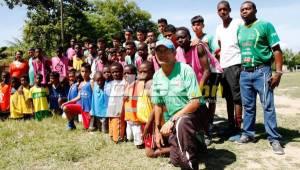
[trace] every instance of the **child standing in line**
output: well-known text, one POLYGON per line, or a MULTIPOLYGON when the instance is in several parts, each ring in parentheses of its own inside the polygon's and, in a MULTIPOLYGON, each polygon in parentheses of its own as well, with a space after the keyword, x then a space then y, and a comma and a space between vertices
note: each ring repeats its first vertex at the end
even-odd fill
POLYGON ((28 75, 25 75, 21 76, 21 87, 20 85, 18 89, 17 86, 19 85, 11 85, 16 87, 14 88, 18 90, 11 95, 10 106, 11 118, 16 119, 20 118, 27 119, 31 119, 33 112, 32 103, 30 99, 30 94, 29 77, 28 75))
POLYGON ((104 88, 105 80, 102 73, 100 72, 96 72, 94 76, 93 92, 92 103, 92 108, 90 113, 91 115, 90 127, 89 128, 90 131, 94 131, 98 129, 103 132, 107 131, 106 125, 104 124, 102 120, 105 119, 106 119, 106 112, 108 103, 108 99, 106 93, 105 95, 104 88))
POLYGON ((137 91, 138 81, 135 81, 136 73, 136 69, 134 65, 126 65, 124 68, 124 78, 126 81, 126 86, 124 98, 125 117, 126 125, 126 134, 127 140, 131 141, 133 140, 134 141, 134 145, 139 149, 140 149, 144 148, 143 143, 142 137, 141 124, 138 119, 136 114, 137 114, 136 110, 138 94, 137 91))
POLYGON ((24 115, 23 119, 31 119, 33 115, 33 108, 32 101, 30 99, 30 80, 28 75, 25 75, 21 76, 21 81, 20 79, 21 85, 18 91, 19 97, 18 96, 19 105, 21 109, 19 112, 24 115))
POLYGON ((124 118, 124 114, 123 101, 125 86, 125 80, 123 80, 123 68, 121 64, 117 62, 113 62, 111 66, 111 71, 113 79, 111 83, 111 92, 109 98, 108 106, 107 111, 107 115, 109 118, 109 135, 115 143, 116 143, 120 142, 124 140, 125 125, 124 118))
POLYGON ((146 156, 149 157, 154 158, 159 156, 168 155, 171 149, 167 146, 163 147, 165 148, 158 149, 155 147, 154 132, 154 110, 152 106, 151 99, 150 100, 151 92, 152 80, 154 72, 154 67, 152 63, 148 61, 145 61, 140 65, 139 70, 139 76, 138 74, 140 85, 141 83, 142 87, 141 89, 139 85, 138 91, 139 97, 137 103, 137 110, 138 114, 137 116, 140 122, 142 122, 143 135, 145 146, 146 156))
MULTIPOLYGON (((104 95, 106 96, 107 100, 108 102, 109 100, 109 98, 111 90, 111 86, 112 78, 110 69, 110 65, 105 65, 103 68, 103 76, 105 80, 104 91, 104 95)), ((108 125, 107 110, 106 111, 106 118, 104 118, 100 119, 102 127, 104 131, 101 132, 108 133, 108 125)), ((108 106, 108 103, 107 104, 108 106)))
POLYGON ((64 100, 67 98, 66 90, 64 90, 64 89, 60 83, 59 78, 60 80, 60 76, 58 72, 54 72, 50 73, 50 84, 49 88, 50 94, 49 98, 50 104, 49 102, 50 108, 50 109, 53 115, 61 115, 62 113, 62 111, 60 107, 59 101, 64 100))
POLYGON ((11 87, 10 80, 10 76, 9 72, 5 71, 1 74, 0 92, 0 117, 1 119, 5 119, 8 118, 9 114, 10 106, 10 95, 11 87))
POLYGON ((48 88, 42 85, 43 79, 43 75, 41 74, 37 74, 35 82, 35 84, 30 90, 30 98, 31 98, 33 102, 34 114, 36 120, 40 121, 44 118, 49 117, 52 115, 50 111, 49 112, 48 101, 47 99, 49 95, 49 91, 48 88))
POLYGON ((80 114, 82 115, 84 129, 88 129, 89 128, 90 120, 90 116, 89 112, 91 111, 92 95, 92 87, 90 81, 91 67, 89 64, 85 63, 81 65, 81 75, 83 79, 83 81, 79 84, 78 91, 78 96, 67 102, 62 105, 63 110, 66 114, 68 121, 68 130, 72 130, 77 128, 76 127, 74 123, 74 116, 80 114), (80 104, 76 104, 77 100, 78 102, 80 99, 80 104))
POLYGON ((11 88, 10 105, 10 118, 15 119, 19 119, 23 118, 23 114, 22 114, 19 112, 18 111, 19 106, 18 105, 18 94, 17 89, 19 88, 20 84, 20 82, 18 78, 16 77, 12 77, 11 82, 11 88))

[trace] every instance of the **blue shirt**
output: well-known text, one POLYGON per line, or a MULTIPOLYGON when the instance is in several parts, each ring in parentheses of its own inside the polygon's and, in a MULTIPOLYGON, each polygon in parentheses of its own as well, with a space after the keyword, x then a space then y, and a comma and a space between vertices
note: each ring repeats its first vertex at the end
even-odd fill
POLYGON ((29 59, 28 65, 29 63, 29 72, 28 73, 31 87, 33 84, 34 86, 34 68, 32 62, 32 61, 33 60, 31 56, 29 59))
POLYGON ((69 101, 73 99, 78 96, 78 83, 73 83, 75 84, 72 84, 69 90, 67 98, 68 100, 69 101))
POLYGON ((85 112, 89 112, 91 111, 92 97, 92 90, 90 82, 86 82, 86 84, 84 84, 81 88, 80 94, 81 102, 82 110, 85 112))
POLYGON ((58 99, 61 98, 66 98, 67 95, 64 89, 61 85, 59 85, 56 87, 55 87, 51 85, 49 89, 49 93, 50 109, 58 109, 60 108, 58 103, 58 99))
POLYGON ((94 83, 93 95, 92 100, 92 104, 91 115, 99 117, 106 117, 106 114, 108 102, 108 97, 106 93, 105 93, 103 89, 101 89, 97 83, 94 83))

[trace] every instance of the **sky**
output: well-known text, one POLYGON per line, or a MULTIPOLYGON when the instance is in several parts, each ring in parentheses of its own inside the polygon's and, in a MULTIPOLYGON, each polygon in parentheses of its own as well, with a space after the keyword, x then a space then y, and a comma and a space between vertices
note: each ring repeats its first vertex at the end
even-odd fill
MULTIPOLYGON (((151 20, 156 22, 158 18, 166 18, 170 24, 172 24, 177 27, 184 26, 191 28, 190 20, 193 16, 202 15, 205 20, 205 31, 209 34, 215 34, 216 26, 221 23, 221 21, 216 12, 216 6, 219 1, 217 0, 129 0, 131 1, 135 1, 140 8, 150 13, 152 17, 151 20)), ((297 37, 300 35, 300 24, 299 20, 300 14, 300 1, 292 0, 254 0, 257 7, 257 18, 271 22, 274 26, 281 40, 281 46, 284 48, 288 48, 294 51, 300 51, 300 43, 297 37)), ((23 7, 18 7, 11 10, 6 6, 4 4, 3 0, 0 0, 0 18, 1 22, 0 27, 0 46, 4 46, 8 44, 9 41, 14 41, 14 38, 21 38, 23 26, 26 18, 26 9, 23 7)), ((232 10, 230 15, 234 18, 240 18, 239 10, 240 6, 243 1, 239 0, 229 0, 232 10)))

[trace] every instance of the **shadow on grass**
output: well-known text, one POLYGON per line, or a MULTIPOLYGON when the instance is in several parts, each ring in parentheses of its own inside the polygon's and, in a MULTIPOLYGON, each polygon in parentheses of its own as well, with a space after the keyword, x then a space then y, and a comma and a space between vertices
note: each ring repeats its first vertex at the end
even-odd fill
MULTIPOLYGON (((282 136, 282 142, 281 140, 282 145, 285 145, 289 143, 290 142, 300 142, 300 134, 298 130, 291 129, 280 127, 278 127, 278 130, 279 132, 282 136)), ((256 126, 256 132, 257 136, 256 139, 258 140, 263 139, 267 139, 267 133, 266 135, 264 124, 260 123, 257 123, 256 126)))
MULTIPOLYGON (((226 134, 228 123, 227 119, 221 117, 215 116, 214 121, 213 137, 216 138, 217 136, 218 140, 214 140, 214 143, 219 144, 225 143, 223 142, 229 138, 228 134, 226 134)), ((281 127, 278 127, 278 130, 281 135, 282 135, 282 139, 281 144, 284 145, 288 144, 290 142, 300 142, 300 133, 298 129, 293 129, 281 127)), ((256 135, 256 139, 255 143, 262 139, 267 139, 267 135, 265 131, 265 128, 263 123, 256 123, 255 125, 256 135)))
POLYGON ((205 165, 205 169, 225 169, 226 167, 227 166, 235 162, 236 160, 236 155, 232 152, 225 149, 219 149, 209 148, 207 154, 205 154, 205 158, 203 158, 201 163, 204 163, 205 165))

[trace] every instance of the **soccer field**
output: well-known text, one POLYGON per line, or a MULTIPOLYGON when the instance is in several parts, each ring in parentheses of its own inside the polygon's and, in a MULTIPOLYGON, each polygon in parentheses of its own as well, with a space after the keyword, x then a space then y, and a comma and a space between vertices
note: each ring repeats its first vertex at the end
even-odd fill
MULTIPOLYGON (((143 150, 137 150, 131 142, 116 144, 112 143, 106 134, 102 134, 98 132, 90 133, 81 130, 82 126, 78 126, 77 130, 70 132, 66 130, 66 120, 57 117, 55 118, 49 118, 39 122, 33 120, 27 121, 20 121, 8 120, 0 123, 0 169, 123 169, 177 169, 168 164, 168 158, 151 159, 146 157, 143 150)), ((238 145, 217 137, 213 138, 214 143, 210 146, 207 154, 200 167, 210 169, 298 169, 300 166, 300 126, 299 122, 300 118, 300 73, 286 73, 282 78, 281 86, 276 90, 276 96, 275 100, 279 130, 284 139, 285 149, 286 154, 282 156, 274 155, 265 136, 262 115, 261 107, 258 103, 257 126, 257 142, 244 145, 238 145)), ((215 122, 216 130, 220 130, 225 123, 226 114, 225 101, 219 98, 217 108, 217 121, 215 122)))

